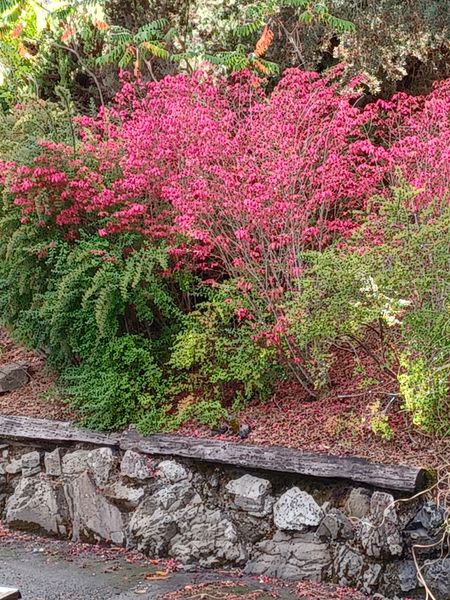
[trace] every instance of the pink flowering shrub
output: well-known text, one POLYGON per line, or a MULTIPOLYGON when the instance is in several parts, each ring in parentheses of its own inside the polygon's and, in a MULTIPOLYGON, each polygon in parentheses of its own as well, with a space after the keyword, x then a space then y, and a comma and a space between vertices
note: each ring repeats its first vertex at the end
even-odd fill
MULTIPOLYGON (((265 93, 259 80, 244 72, 231 79, 218 78, 199 72, 148 83, 126 81, 113 106, 101 109, 98 116, 77 118, 79 139, 76 145, 42 141, 40 155, 29 165, 2 164, 1 180, 20 213, 22 226, 38 228, 48 239, 58 238, 69 244, 86 235, 114 240, 131 234, 134 246, 125 245, 124 258, 141 248, 163 247, 169 261, 156 274, 171 283, 182 273, 202 279, 202 285, 220 286, 229 281, 234 325, 245 329, 257 345, 279 349, 291 367, 298 371, 311 393, 313 385, 307 368, 308 352, 299 351, 295 338, 291 336, 285 300, 297 292, 299 279, 308 265, 304 252, 321 251, 331 246, 355 250, 355 242, 346 243, 361 226, 370 221, 370 237, 359 237, 357 251, 383 242, 383 221, 378 214, 379 204, 392 196, 391 190, 400 180, 419 190, 406 199, 413 219, 428 205, 437 211, 447 201, 450 181, 450 82, 440 82, 427 98, 398 94, 389 101, 379 101, 360 110, 356 105, 358 80, 344 92, 332 77, 290 68, 270 95, 265 93)), ((184 310, 194 309, 197 300, 187 299, 177 290, 174 294, 184 310)))
POLYGON ((82 141, 77 147, 42 141, 42 152, 31 166, 4 166, 12 174, 10 189, 21 209, 23 221, 34 220, 41 226, 60 228, 69 238, 76 237, 80 228, 91 228, 103 236, 132 230, 150 239, 164 239, 169 246, 175 268, 187 267, 211 272, 213 278, 240 276, 250 285, 278 292, 289 288, 302 269, 301 254, 303 249, 321 248, 351 233, 360 222, 372 197, 397 180, 398 173, 421 191, 417 201, 428 203, 433 196, 446 197, 450 174, 449 82, 440 83, 428 98, 413 98, 400 93, 390 101, 379 101, 362 111, 354 107, 352 93, 340 94, 336 82, 318 75, 291 68, 268 98, 263 95, 259 82, 244 74, 230 83, 201 75, 168 77, 158 83, 140 84, 125 83, 112 108, 101 110, 97 118, 78 118, 82 141))
POLYGON ((194 267, 228 275, 250 276, 255 263, 257 278, 271 264, 273 284, 285 284, 299 273, 298 253, 303 248, 324 246, 337 237, 348 234, 355 226, 355 211, 362 210, 383 176, 386 162, 386 150, 369 142, 364 130, 368 117, 352 105, 349 97, 339 95, 336 84, 313 73, 290 70, 269 98, 264 97, 257 81, 243 76, 230 84, 223 80, 214 81, 198 72, 193 77, 179 76, 143 86, 125 83, 114 107, 100 112, 96 119, 79 118, 82 141, 77 149, 62 144, 42 143, 42 152, 33 165, 14 169, 14 180, 10 187, 25 220, 38 219, 40 225, 60 227, 73 237, 80 228, 95 226, 101 236, 128 230, 138 231, 149 238, 169 239, 175 266, 179 267, 187 263, 194 267))

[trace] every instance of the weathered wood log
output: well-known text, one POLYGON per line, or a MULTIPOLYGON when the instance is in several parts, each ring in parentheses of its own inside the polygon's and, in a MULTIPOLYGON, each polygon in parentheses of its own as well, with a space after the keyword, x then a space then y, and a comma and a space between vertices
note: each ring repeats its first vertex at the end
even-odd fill
POLYGON ((371 486, 406 492, 415 492, 423 487, 426 479, 426 470, 420 467, 379 464, 371 462, 361 458, 336 456, 309 452, 282 447, 259 446, 235 442, 203 439, 161 434, 144 437, 133 431, 115 435, 105 435, 77 427, 69 422, 54 421, 15 416, 0 416, 0 439, 8 439, 23 442, 43 442, 54 444, 80 443, 118 448, 123 450, 132 449, 143 453, 160 456, 171 456, 240 467, 246 469, 256 469, 328 479, 342 479, 371 486))
POLYGON ((144 453, 155 455, 168 455, 236 466, 249 469, 259 469, 329 479, 343 479, 378 487, 405 492, 414 492, 424 487, 426 470, 418 467, 379 464, 360 458, 335 456, 301 451, 284 447, 270 447, 222 441, 183 437, 174 435, 153 435, 143 439, 134 432, 128 432, 122 436, 120 444, 121 449, 131 449, 144 453))
POLYGON ((81 428, 75 426, 69 422, 56 421, 17 416, 0 416, 0 439, 9 439, 18 441, 37 442, 46 442, 54 444, 81 443, 113 447, 119 447, 119 442, 118 436, 105 435, 81 428))

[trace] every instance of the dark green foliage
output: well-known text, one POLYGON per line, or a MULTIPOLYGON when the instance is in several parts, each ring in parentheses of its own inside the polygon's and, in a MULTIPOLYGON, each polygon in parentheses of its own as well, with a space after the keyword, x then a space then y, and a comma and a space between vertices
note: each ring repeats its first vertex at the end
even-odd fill
POLYGON ((184 327, 175 339, 170 363, 173 368, 182 374, 186 389, 192 393, 200 391, 204 398, 216 400, 226 399, 230 402, 240 399, 247 400, 257 397, 264 399, 271 390, 274 382, 283 372, 278 362, 276 350, 256 341, 252 320, 245 318, 239 320, 237 307, 243 306, 244 298, 232 284, 227 283, 212 291, 210 300, 199 305, 197 310, 191 313, 185 320, 184 327))
POLYGON ((152 342, 140 336, 126 334, 109 340, 98 340, 96 345, 91 348, 91 354, 78 366, 70 366, 64 370, 62 378, 65 393, 72 399, 73 404, 79 411, 85 425, 92 428, 106 431, 125 427, 130 423, 134 423, 144 420, 146 432, 157 431, 165 426, 165 392, 167 383, 160 367, 155 361, 155 352, 152 342))

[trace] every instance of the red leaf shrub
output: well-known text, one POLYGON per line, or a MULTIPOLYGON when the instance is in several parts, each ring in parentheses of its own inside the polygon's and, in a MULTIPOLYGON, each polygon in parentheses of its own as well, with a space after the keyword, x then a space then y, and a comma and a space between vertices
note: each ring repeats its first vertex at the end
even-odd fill
POLYGON ((352 93, 342 94, 333 79, 291 68, 268 98, 250 74, 237 75, 233 80, 215 79, 201 73, 168 77, 159 82, 145 84, 126 81, 112 108, 102 109, 96 118, 78 118, 82 141, 76 149, 67 145, 42 142, 42 152, 31 167, 3 166, 17 205, 21 207, 23 220, 36 220, 40 226, 61 228, 69 238, 77 235, 80 228, 95 228, 101 236, 128 230, 140 231, 148 240, 165 239, 177 268, 186 267, 213 272, 213 278, 238 277, 268 299, 284 293, 302 271, 301 250, 322 247, 352 231, 362 220, 371 197, 397 178, 398 172, 421 191, 416 201, 422 204, 435 196, 444 198, 449 187, 450 165, 449 82, 440 83, 428 98, 416 98, 399 94, 389 101, 380 101, 361 111, 354 106, 352 93))

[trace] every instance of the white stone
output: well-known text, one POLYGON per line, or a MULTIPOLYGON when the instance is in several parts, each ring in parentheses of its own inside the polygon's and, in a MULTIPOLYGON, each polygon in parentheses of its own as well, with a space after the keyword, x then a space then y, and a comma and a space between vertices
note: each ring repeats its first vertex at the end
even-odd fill
POLYGON ((22 463, 21 459, 12 459, 10 463, 6 465, 5 469, 6 473, 11 474, 17 474, 21 472, 22 468, 22 463))
POLYGON ((310 526, 318 526, 323 516, 323 512, 312 496, 296 487, 293 487, 280 497, 274 507, 274 518, 275 524, 279 529, 286 530, 296 530, 301 531, 310 526))
POLYGON ((49 453, 45 453, 44 460, 45 469, 47 474, 51 476, 59 476, 62 474, 61 463, 61 452, 59 448, 56 448, 55 450, 49 453))
POLYGON ((122 459, 120 468, 122 476, 132 479, 145 480, 151 478, 152 475, 146 460, 145 457, 138 453, 131 450, 127 450, 122 459))
POLYGON ((35 451, 28 453, 22 455, 22 468, 32 468, 40 465, 40 456, 39 452, 35 451))
POLYGON ((73 540, 96 541, 108 541, 121 546, 125 542, 124 524, 122 516, 118 508, 110 504, 101 493, 98 493, 97 489, 88 473, 84 472, 76 479, 65 485, 65 491, 68 502, 73 528, 73 540))
POLYGON ((161 478, 170 483, 176 483, 188 479, 189 473, 186 468, 182 465, 174 461, 166 460, 161 462, 158 466, 158 472, 161 478))
POLYGON ((262 575, 295 581, 304 580, 321 581, 325 576, 330 574, 331 558, 328 544, 319 541, 313 533, 287 534, 278 531, 271 540, 264 540, 257 545, 251 561, 247 563, 243 572, 254 575, 262 575))
POLYGON ((62 460, 62 473, 65 475, 77 475, 85 471, 88 467, 88 459, 89 451, 85 450, 78 450, 76 451, 65 454, 62 460))
POLYGON ((108 482, 115 463, 115 458, 111 449, 107 447, 103 447, 89 452, 87 459, 87 463, 90 471, 97 486, 101 487, 105 486, 108 482))
POLYGON ((238 479, 232 480, 227 484, 226 489, 229 494, 233 496, 233 502, 235 507, 250 513, 252 516, 265 516, 270 513, 273 505, 273 499, 270 495, 271 489, 271 483, 267 480, 247 474, 238 479))
POLYGON ((46 532, 56 534, 61 534, 62 523, 67 515, 67 511, 65 501, 60 489, 54 487, 49 480, 37 478, 23 478, 19 482, 15 489, 14 493, 8 500, 6 506, 6 522, 19 528, 25 528, 29 530, 36 529, 40 529, 46 532))
POLYGON ((143 488, 139 487, 138 488, 125 485, 122 481, 118 481, 105 488, 103 492, 107 498, 110 498, 118 503, 123 504, 128 508, 135 508, 143 497, 145 492, 143 488))
POLYGON ((27 477, 32 476, 40 472, 40 454, 36 451, 32 451, 34 452, 27 453, 23 455, 21 460, 22 466, 22 472, 23 476, 27 477))

